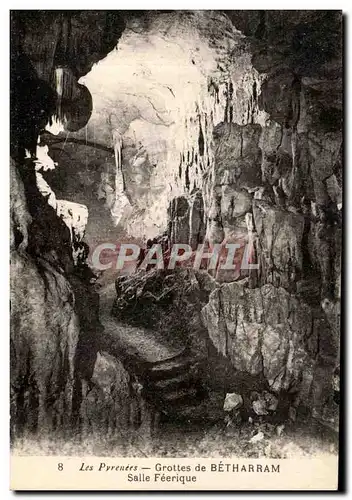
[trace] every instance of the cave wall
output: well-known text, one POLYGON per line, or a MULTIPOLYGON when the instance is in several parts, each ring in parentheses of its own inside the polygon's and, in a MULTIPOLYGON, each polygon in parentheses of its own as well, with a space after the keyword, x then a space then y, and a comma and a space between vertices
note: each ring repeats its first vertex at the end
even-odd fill
POLYGON ((58 255, 54 255, 51 248, 51 256, 45 253, 33 255, 28 250, 33 244, 33 236, 40 238, 35 228, 35 219, 29 214, 23 183, 15 163, 11 162, 10 170, 11 188, 10 246, 11 264, 11 284, 10 288, 11 316, 11 429, 13 437, 40 429, 45 433, 55 429, 68 430, 71 424, 71 420, 74 382, 74 360, 79 334, 79 319, 74 306, 74 293, 61 267, 58 255))
POLYGON ((11 435, 13 440, 39 430, 42 435, 48 436, 54 431, 58 433, 70 433, 79 420, 79 402, 82 396, 82 380, 91 378, 97 352, 92 336, 99 333, 99 320, 94 304, 97 298, 88 283, 91 276, 87 268, 82 267, 82 256, 86 251, 82 242, 88 215, 87 207, 72 199, 60 199, 44 177, 57 166, 48 153, 48 147, 41 139, 46 128, 55 134, 57 129, 76 130, 85 125, 91 113, 91 97, 88 90, 77 82, 78 78, 87 71, 116 44, 123 29, 123 21, 118 14, 80 12, 19 11, 11 13, 11 149, 10 177, 11 181, 10 228, 11 273, 11 435), (64 68, 62 82, 57 82, 57 68, 64 68), (82 356, 88 345, 90 349, 88 356, 82 356), (95 24, 92 32, 89 21, 95 24))
POLYGON ((224 161, 230 165, 229 174, 224 176, 229 185, 224 189, 216 179, 212 186, 216 209, 209 218, 208 237, 218 242, 225 238, 229 221, 232 230, 241 223, 241 209, 252 214, 256 239, 257 260, 259 267, 256 283, 243 283, 223 285, 211 295, 209 303, 204 309, 205 321, 211 338, 220 353, 229 358, 236 369, 250 373, 263 373, 272 391, 289 390, 289 384, 299 384, 299 401, 320 413, 324 405, 332 405, 335 409, 334 426, 338 426, 338 417, 332 400, 334 392, 334 371, 339 363, 340 272, 341 268, 341 211, 342 205, 340 177, 342 140, 341 59, 341 17, 339 13, 323 14, 320 21, 324 23, 329 19, 336 29, 328 41, 319 38, 320 26, 313 14, 298 13, 285 22, 282 13, 258 13, 258 26, 254 29, 252 25, 255 16, 249 16, 242 24, 236 14, 228 15, 249 38, 253 65, 267 75, 258 93, 258 106, 267 113, 268 119, 261 127, 247 153, 242 137, 255 127, 251 122, 241 126, 225 123, 215 128, 215 178, 223 176, 224 161), (284 39, 282 46, 273 53, 272 44, 284 39), (242 171, 252 179, 254 183, 243 181, 242 171), (230 220, 228 206, 237 208, 231 214, 235 219, 230 220), (331 100, 325 92, 329 86, 332 90, 331 100), (246 193, 239 198, 239 188, 246 193), (296 327, 301 340, 295 336, 296 327), (263 308, 256 306, 257 299, 263 308))

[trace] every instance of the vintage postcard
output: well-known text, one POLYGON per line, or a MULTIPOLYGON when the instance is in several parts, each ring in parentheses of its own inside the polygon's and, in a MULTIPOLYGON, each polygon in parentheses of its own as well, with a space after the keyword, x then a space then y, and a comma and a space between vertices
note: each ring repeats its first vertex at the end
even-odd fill
POLYGON ((335 490, 339 488, 340 329, 343 162, 343 16, 340 10, 287 10, 11 10, 11 152, 10 164, 11 336, 10 340, 11 490, 335 490))

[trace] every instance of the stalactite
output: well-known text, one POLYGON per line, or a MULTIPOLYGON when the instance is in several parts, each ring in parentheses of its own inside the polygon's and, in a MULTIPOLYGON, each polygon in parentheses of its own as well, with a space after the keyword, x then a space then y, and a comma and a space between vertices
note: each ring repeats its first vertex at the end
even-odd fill
POLYGON ((63 68, 57 68, 55 71, 55 85, 58 96, 57 105, 57 115, 60 119, 64 118, 62 115, 61 105, 62 103, 64 84, 64 77, 63 68))
POLYGON ((187 164, 185 172, 185 185, 187 190, 189 190, 190 185, 189 172, 189 165, 187 164))
POLYGON ((56 92, 56 102, 55 109, 49 120, 46 130, 56 135, 60 132, 65 131, 76 131, 86 126, 92 112, 92 98, 90 92, 84 85, 78 84, 77 80, 71 68, 63 66, 57 66, 54 71, 54 75, 51 84, 56 92))
POLYGON ((116 169, 116 193, 120 190, 122 184, 122 190, 124 190, 124 183, 122 171, 122 137, 119 131, 116 128, 113 132, 113 140, 114 150, 116 169))
POLYGON ((199 136, 198 141, 199 155, 202 156, 204 155, 204 138, 201 123, 199 118, 199 136))
MULTIPOLYGON (((122 217, 124 216, 126 208, 130 206, 130 203, 125 193, 126 188, 122 166, 122 149, 123 145, 121 133, 115 128, 112 132, 112 137, 115 163, 114 168, 108 163, 105 171, 101 173, 101 180, 98 189, 98 199, 105 199, 105 206, 109 209, 115 225, 118 225, 122 217)), ((109 123, 111 125, 110 120, 109 123)))

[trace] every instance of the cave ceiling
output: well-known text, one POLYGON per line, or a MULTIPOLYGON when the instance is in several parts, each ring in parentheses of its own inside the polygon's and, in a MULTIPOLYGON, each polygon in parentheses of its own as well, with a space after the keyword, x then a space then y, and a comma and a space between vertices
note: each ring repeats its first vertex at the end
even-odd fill
MULTIPOLYGON (((169 130, 188 115, 196 115, 200 102, 211 89, 230 79, 238 84, 239 93, 253 85, 258 72, 267 78, 285 68, 297 75, 323 101, 328 92, 336 108, 341 108, 341 42, 341 12, 328 11, 322 14, 316 11, 57 11, 33 11, 24 17, 19 12, 15 16, 20 26, 22 48, 31 61, 41 79, 50 80, 54 67, 63 63, 71 68, 79 81, 89 89, 93 102, 93 110, 87 126, 68 135, 111 148, 111 128, 117 128, 122 135, 131 127, 132 135, 143 134, 143 127, 156 127, 163 142, 169 134, 169 130), (245 72, 249 81, 243 82, 245 72)), ((222 116, 214 116, 214 125, 222 121, 222 116)), ((67 132, 60 135, 67 139, 67 132)))
POLYGON ((14 15, 19 25, 20 37, 12 42, 15 47, 19 44, 39 77, 58 90, 57 68, 62 67, 62 83, 70 86, 69 117, 65 128, 55 115, 42 136, 49 147, 51 156, 60 163, 61 179, 52 180, 55 189, 60 192, 60 184, 75 176, 71 190, 77 192, 77 183, 88 189, 92 186, 96 172, 110 164, 112 173, 116 167, 116 141, 120 143, 127 198, 139 211, 154 210, 151 200, 144 196, 143 184, 152 190, 154 198, 167 190, 164 210, 170 198, 199 187, 214 159, 214 128, 225 121, 240 125, 257 124, 263 126, 271 119, 280 127, 292 127, 292 92, 304 88, 306 117, 301 113, 301 123, 319 131, 323 122, 329 132, 341 132, 342 86, 342 58, 341 13, 337 11, 144 11, 34 11, 30 16, 14 15), (190 174, 188 167, 192 162, 197 165, 190 174))

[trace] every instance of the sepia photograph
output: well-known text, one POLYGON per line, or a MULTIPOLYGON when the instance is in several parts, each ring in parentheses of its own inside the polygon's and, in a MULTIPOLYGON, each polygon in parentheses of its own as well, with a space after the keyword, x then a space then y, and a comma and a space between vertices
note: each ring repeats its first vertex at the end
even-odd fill
POLYGON ((187 490, 338 489, 340 409, 341 281, 344 159, 343 142, 343 12, 339 10, 11 10, 10 17, 10 433, 11 489, 187 490))

